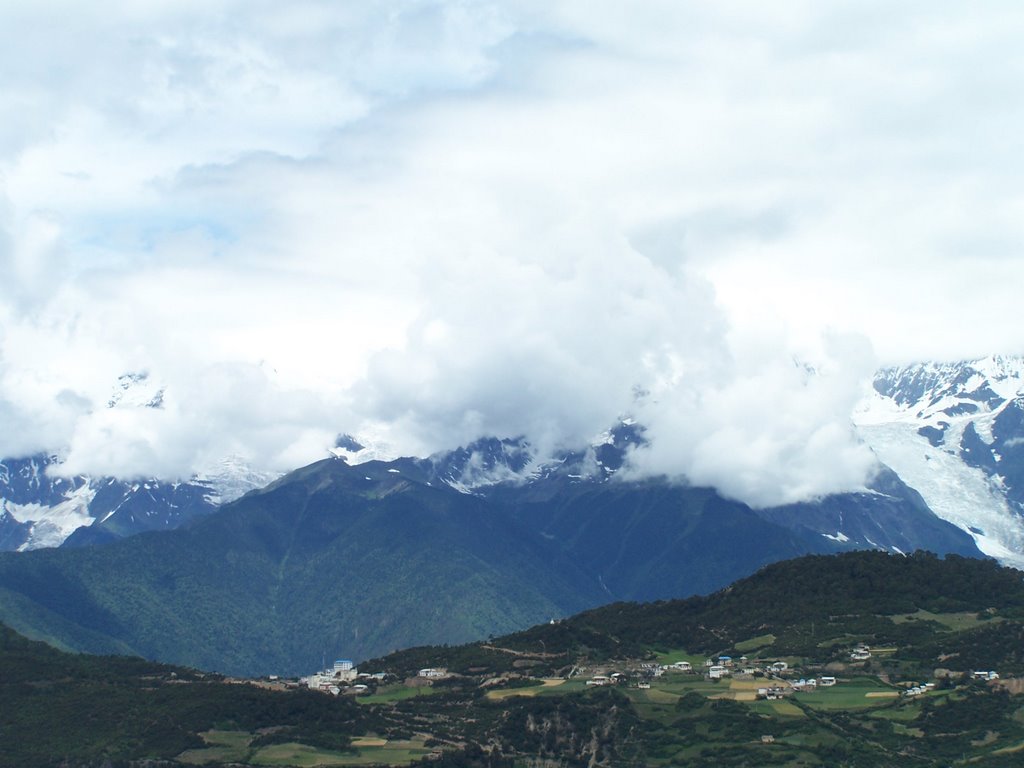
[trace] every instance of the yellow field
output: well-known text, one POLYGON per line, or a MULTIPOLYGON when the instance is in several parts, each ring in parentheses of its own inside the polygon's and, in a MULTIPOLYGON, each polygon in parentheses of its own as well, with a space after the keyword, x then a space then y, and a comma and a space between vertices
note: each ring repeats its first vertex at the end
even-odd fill
POLYGON ((492 700, 501 700, 515 696, 526 696, 530 697, 535 696, 544 689, 555 687, 562 685, 566 682, 563 678, 547 678, 542 680, 542 685, 536 686, 489 691, 486 695, 486 698, 492 700))

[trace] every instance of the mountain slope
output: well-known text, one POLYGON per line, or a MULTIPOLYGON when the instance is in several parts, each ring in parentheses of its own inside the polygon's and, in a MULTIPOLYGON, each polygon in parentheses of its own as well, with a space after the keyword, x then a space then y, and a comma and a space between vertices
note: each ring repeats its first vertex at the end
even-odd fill
POLYGON ((770 562, 811 552, 835 552, 835 545, 822 537, 795 534, 783 527, 764 520, 745 505, 724 499, 712 490, 659 483, 567 483, 555 477, 528 486, 492 489, 490 498, 507 506, 511 515, 538 532, 574 560, 603 587, 606 600, 653 600, 709 592, 770 562))
POLYGON ((757 514, 764 519, 805 534, 822 536, 835 543, 837 549, 881 549, 900 554, 913 552, 919 549, 977 557, 981 554, 970 534, 934 514, 918 493, 887 467, 881 467, 865 492, 836 494, 812 501, 758 510, 757 514))
POLYGON ((626 765, 695 766, 829 765, 938 768, 961 763, 999 768, 1019 765, 1024 726, 1021 722, 1024 620, 1023 575, 990 561, 923 554, 902 557, 871 551, 806 557, 773 565, 710 596, 645 604, 620 603, 471 645, 410 648, 360 665, 363 685, 337 697, 300 689, 292 681, 239 681, 133 659, 64 654, 0 628, 0 731, 4 738, 0 766, 49 765, 95 768, 104 764, 363 765, 409 764, 473 768, 508 768, 529 763, 601 768, 626 765), (738 663, 724 680, 709 679, 702 660, 727 653, 738 663), (861 642, 877 651, 867 660, 851 659, 850 649, 861 642), (417 677, 422 667, 445 668, 438 678, 417 677), (1001 679, 978 679, 971 670, 997 670, 1001 679), (685 660, 697 668, 687 673, 667 662, 685 660), (784 658, 789 668, 777 672, 772 663, 784 658))
POLYGON ((602 576, 618 567, 633 568, 686 540, 690 543, 674 551, 688 566, 687 570, 663 573, 660 591, 609 590, 614 599, 647 599, 709 591, 763 564, 802 553, 874 548, 900 553, 922 550, 980 556, 971 534, 935 515, 918 492, 882 464, 864 491, 836 494, 800 503, 754 510, 740 503, 727 501, 710 489, 697 489, 661 478, 637 483, 620 482, 617 474, 628 461, 630 452, 646 442, 643 428, 627 419, 600 437, 592 446, 546 459, 534 456, 525 441, 489 439, 416 463, 416 472, 464 492, 477 494, 509 504, 532 527, 548 537, 557 537, 579 561, 595 560, 592 571, 602 576), (698 577, 690 584, 679 579, 698 577))
POLYGON ((478 495, 439 480, 433 462, 409 459, 349 466, 341 459, 328 459, 298 470, 177 531, 143 534, 102 547, 0 554, 0 618, 19 631, 78 650, 134 653, 156 659, 231 672, 295 672, 312 669, 326 652, 359 658, 409 644, 468 641, 616 600, 677 597, 714 590, 768 562, 807 552, 831 552, 845 545, 812 531, 792 531, 708 490, 663 484, 585 481, 567 460, 529 484, 501 483, 478 495))
POLYGON ((340 460, 327 460, 298 471, 183 530, 137 536, 100 548, 49 550, 0 556, 0 613, 13 628, 78 650, 126 652, 235 672, 298 672, 316 666, 324 652, 342 651, 354 658, 417 642, 453 642, 520 627, 600 602, 600 589, 537 536, 493 512, 474 497, 410 482, 391 466, 349 468, 340 460))

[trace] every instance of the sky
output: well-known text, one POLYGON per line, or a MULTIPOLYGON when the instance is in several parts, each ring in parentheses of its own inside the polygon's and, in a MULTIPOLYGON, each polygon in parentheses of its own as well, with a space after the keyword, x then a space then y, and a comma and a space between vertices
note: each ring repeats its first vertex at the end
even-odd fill
POLYGON ((850 429, 850 414, 878 365, 1024 352, 1018 299, 1023 282, 1024 7, 1017 3, 781 1, 777 2, 363 0, 358 2, 191 0, 92 3, 0 1, 0 425, 0 456, 60 450, 66 472, 183 478, 231 456, 266 470, 284 471, 321 457, 340 432, 382 441, 398 453, 424 455, 487 435, 525 436, 542 451, 585 442, 625 415, 647 424, 652 447, 634 456, 634 471, 712 485, 752 505, 774 504, 862 486, 874 460, 850 429), (108 406, 124 373, 143 374, 163 394, 161 407, 108 406))

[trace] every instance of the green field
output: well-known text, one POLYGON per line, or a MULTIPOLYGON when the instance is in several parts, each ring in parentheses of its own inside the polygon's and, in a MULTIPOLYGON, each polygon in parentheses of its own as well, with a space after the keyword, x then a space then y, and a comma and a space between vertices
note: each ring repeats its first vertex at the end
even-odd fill
POLYGON ((321 749, 297 743, 277 744, 254 748, 250 747, 254 734, 238 731, 211 731, 201 735, 210 746, 204 749, 188 750, 177 757, 180 762, 191 765, 234 763, 274 766, 327 766, 394 765, 406 764, 423 757, 431 751, 419 740, 390 742, 384 739, 360 738, 353 739, 353 751, 343 752, 321 749))
POLYGON ((751 638, 745 641, 735 643, 736 650, 745 654, 759 649, 768 647, 774 644, 777 639, 775 635, 770 633, 751 638))
POLYGON ((801 703, 816 709, 841 710, 860 709, 876 707, 891 703, 893 694, 899 694, 895 689, 874 678, 856 678, 849 681, 842 681, 833 687, 819 688, 811 692, 801 692, 794 695, 801 703))
POLYGON ((373 765, 395 765, 408 764, 429 754, 431 750, 425 747, 422 740, 401 742, 389 742, 382 746, 361 746, 356 753, 347 753, 319 750, 302 744, 288 743, 269 746, 259 750, 251 760, 253 765, 280 766, 350 766, 373 765))
POLYGON ((927 621, 934 621, 953 631, 960 631, 972 629, 986 623, 1002 621, 1001 617, 981 618, 981 614, 974 612, 933 613, 923 609, 914 613, 891 616, 893 623, 900 624, 916 620, 927 621))
POLYGON ((672 649, 665 651, 655 649, 656 659, 657 663, 662 664, 672 664, 679 661, 689 661, 695 670, 703 667, 707 657, 702 655, 696 655, 689 653, 684 649, 672 649))
POLYGON ((429 686, 410 687, 398 684, 379 688, 376 693, 372 695, 356 697, 356 701, 361 704, 375 704, 395 702, 420 696, 427 696, 435 694, 442 690, 429 686))
POLYGON ((245 760, 250 751, 249 745, 253 738, 251 733, 239 731, 229 731, 213 730, 200 735, 210 746, 204 749, 195 749, 187 751, 178 756, 178 760, 185 763, 197 765, 216 762, 232 762, 245 760))

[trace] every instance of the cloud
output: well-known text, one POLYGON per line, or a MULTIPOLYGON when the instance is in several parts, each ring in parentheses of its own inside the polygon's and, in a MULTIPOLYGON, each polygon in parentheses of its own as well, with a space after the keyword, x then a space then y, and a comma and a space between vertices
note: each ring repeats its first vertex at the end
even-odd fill
POLYGON ((775 347, 740 350, 726 368, 695 375, 675 365, 638 404, 635 414, 648 428, 649 445, 633 450, 628 478, 655 474, 717 488, 724 494, 763 508, 861 488, 877 466, 873 453, 856 439, 848 416, 863 394, 863 385, 875 370, 875 358, 870 346, 863 337, 832 335, 826 337, 815 364, 764 354, 775 347))
POLYGON ((849 414, 877 353, 883 361, 1019 351, 1024 341, 1013 323, 1024 266, 1013 250, 1021 239, 1018 87, 1020 12, 1007 3, 973 14, 952 3, 887 7, 844 3, 642 3, 603 8, 576 2, 239 3, 116 4, 100 12, 60 2, 0 11, 0 109, 13 117, 0 128, 0 322, 0 411, 17 429, 0 438, 0 453, 61 446, 75 470, 184 477, 229 453, 278 470, 320 457, 335 433, 373 430, 405 452, 429 452, 488 434, 528 437, 545 448, 584 441, 627 412, 648 423, 653 446, 634 455, 635 471, 682 477, 761 505, 857 487, 870 472, 870 458, 849 433, 849 414), (118 375, 139 370, 167 386, 164 409, 105 408, 118 375))

